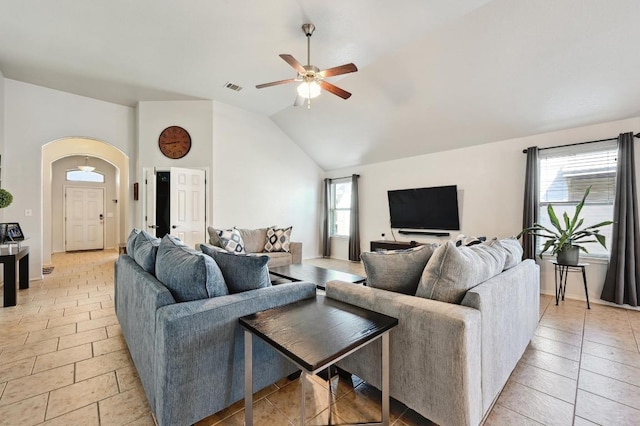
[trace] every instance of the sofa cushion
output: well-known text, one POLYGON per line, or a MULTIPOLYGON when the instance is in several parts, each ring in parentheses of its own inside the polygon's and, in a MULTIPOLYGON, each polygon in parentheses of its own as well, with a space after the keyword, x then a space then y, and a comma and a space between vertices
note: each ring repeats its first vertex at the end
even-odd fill
POLYGON ((233 254, 219 248, 202 245, 200 247, 205 254, 213 258, 221 270, 230 293, 238 293, 246 291, 271 286, 267 264, 269 256, 233 254))
POLYGON ((134 258, 135 246, 135 240, 137 236, 137 235, 142 231, 136 228, 133 228, 131 232, 128 237, 126 245, 127 250, 127 254, 133 259, 134 258))
POLYGON ((267 232, 267 228, 258 228, 256 229, 237 229, 241 236, 244 243, 244 248, 246 253, 260 253, 264 252, 266 238, 267 232))
POLYGON ((497 247, 505 251, 506 257, 505 261, 504 270, 507 270, 519 264, 522 260, 523 253, 523 249, 521 245, 517 240, 513 238, 509 239, 504 239, 500 240, 495 237, 484 244, 497 247))
POLYGON ((365 252, 360 255, 363 262, 367 277, 367 286, 405 294, 415 295, 421 275, 428 261, 438 246, 434 244, 430 244, 412 248, 407 250, 374 252, 365 252))
POLYGON ((459 304, 468 290, 502 272, 505 262, 506 252, 500 248, 487 245, 475 245, 471 247, 455 247, 454 243, 449 241, 435 250, 424 269, 417 289, 416 296, 452 303, 459 304))
POLYGON ((286 228, 279 228, 271 227, 267 229, 266 234, 266 241, 264 247, 264 251, 269 252, 290 252, 290 247, 292 227, 291 226, 286 228))
POLYGON ((219 267, 210 257, 191 249, 182 243, 179 239, 167 234, 162 240, 158 249, 156 265, 156 276, 170 291, 176 301, 183 302, 227 295, 228 291, 223 275, 219 267))
POLYGON ((157 251, 161 240, 144 231, 140 231, 136 236, 133 245, 134 259, 138 265, 144 269, 145 271, 155 275, 155 268, 157 251))
POLYGON ((241 254, 245 254, 244 241, 238 229, 234 228, 223 230, 215 229, 215 233, 219 239, 219 243, 213 243, 212 245, 221 247, 230 252, 241 254))
POLYGON ((291 265, 293 259, 292 253, 282 252, 271 252, 269 253, 264 253, 262 254, 269 257, 269 260, 267 266, 270 268, 281 266, 291 265))

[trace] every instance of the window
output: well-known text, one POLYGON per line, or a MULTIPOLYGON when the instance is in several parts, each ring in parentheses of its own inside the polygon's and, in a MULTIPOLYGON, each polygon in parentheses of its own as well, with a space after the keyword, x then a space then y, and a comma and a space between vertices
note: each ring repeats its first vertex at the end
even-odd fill
POLYGON ((330 196, 330 235, 335 236, 348 237, 350 229, 351 185, 351 179, 346 180, 337 180, 331 183, 330 196))
MULTIPOLYGON (((608 220, 612 220, 616 181, 617 141, 608 141, 595 143, 563 147, 541 150, 539 154, 540 164, 540 184, 538 221, 544 226, 553 229, 547 214, 547 206, 551 203, 560 221, 565 211, 571 218, 586 189, 591 185, 591 190, 580 216, 584 219, 585 226, 590 226, 608 220)), ((596 243, 584 244, 591 257, 608 257, 611 243, 612 226, 606 226, 599 231, 606 237, 607 249, 596 243)), ((541 249, 544 239, 538 237, 538 253, 541 249)))
POLYGON ((94 171, 88 172, 77 170, 68 170, 66 173, 66 181, 87 182, 93 182, 104 183, 105 179, 104 174, 94 171))

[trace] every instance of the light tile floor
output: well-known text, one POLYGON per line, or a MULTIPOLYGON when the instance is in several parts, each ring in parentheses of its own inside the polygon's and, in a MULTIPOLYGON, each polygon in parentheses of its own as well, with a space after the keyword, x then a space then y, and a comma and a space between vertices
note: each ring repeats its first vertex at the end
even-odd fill
MULTIPOLYGON (((113 306, 113 263, 118 255, 113 251, 54 254, 55 271, 18 293, 18 307, 0 308, 0 425, 154 425, 149 407, 120 330, 113 306)), ((640 312, 593 304, 588 312, 583 302, 568 300, 555 307, 550 296, 542 296, 540 310, 541 320, 535 336, 484 424, 494 425, 563 424, 586 425, 599 424, 640 425, 640 312)), ((335 377, 331 383, 335 395, 332 410, 333 420, 339 422, 364 422, 379 419, 379 392, 358 378, 348 381, 335 377)), ((285 379, 257 393, 254 412, 257 425, 288 425, 297 422, 300 382, 285 379)), ((308 411, 307 425, 326 424, 328 416, 327 382, 317 377, 309 378, 305 397, 308 411)), ((243 425, 243 412, 242 401, 202 421, 197 425, 243 425)), ((391 419, 395 426, 428 425, 428 421, 397 402, 392 402, 391 419)), ((360 274, 364 272, 361 264, 331 260, 315 259, 308 263, 360 274)))

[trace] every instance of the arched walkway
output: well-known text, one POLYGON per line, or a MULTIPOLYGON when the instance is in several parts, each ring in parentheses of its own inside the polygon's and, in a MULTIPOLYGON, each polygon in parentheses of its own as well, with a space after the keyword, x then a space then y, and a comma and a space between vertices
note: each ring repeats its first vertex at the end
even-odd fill
POLYGON ((52 164, 62 158, 76 155, 97 157, 110 163, 116 168, 116 182, 119 210, 118 241, 124 241, 129 224, 128 206, 129 202, 129 158, 122 151, 107 143, 96 139, 72 137, 55 140, 42 146, 42 152, 42 228, 43 232, 42 239, 42 260, 43 264, 51 263, 52 239, 51 225, 52 217, 51 198, 52 164))

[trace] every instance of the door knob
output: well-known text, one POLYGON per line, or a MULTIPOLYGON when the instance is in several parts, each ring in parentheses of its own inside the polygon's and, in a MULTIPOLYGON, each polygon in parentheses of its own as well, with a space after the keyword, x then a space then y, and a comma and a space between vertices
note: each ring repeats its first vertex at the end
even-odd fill
POLYGON ((179 227, 179 225, 172 225, 172 229, 175 229, 179 227))
POLYGON ((157 225, 148 225, 148 228, 153 229, 157 229, 160 227, 157 225))
POLYGON ((99 217, 100 220, 103 220, 104 218, 103 214, 100 214, 99 217))

